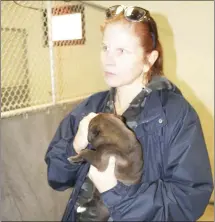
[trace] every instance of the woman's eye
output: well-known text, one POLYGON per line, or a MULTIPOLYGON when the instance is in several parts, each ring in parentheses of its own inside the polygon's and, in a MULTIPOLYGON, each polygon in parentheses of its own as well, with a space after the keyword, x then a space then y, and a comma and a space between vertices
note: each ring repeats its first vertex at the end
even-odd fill
POLYGON ((117 51, 119 55, 120 53, 120 55, 124 53, 125 53, 126 50, 122 48, 118 48, 117 51))
POLYGON ((103 51, 107 51, 108 49, 109 48, 105 45, 102 45, 102 49, 103 51))

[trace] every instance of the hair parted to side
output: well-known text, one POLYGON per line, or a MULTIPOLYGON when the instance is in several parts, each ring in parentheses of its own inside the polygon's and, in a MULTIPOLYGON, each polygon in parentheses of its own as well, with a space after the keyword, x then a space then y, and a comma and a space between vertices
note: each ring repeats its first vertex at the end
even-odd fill
POLYGON ((103 25, 101 25, 101 32, 103 33, 105 29, 108 24, 118 23, 119 22, 123 24, 130 24, 134 29, 135 34, 140 38, 141 45, 143 48, 144 53, 145 57, 144 58, 144 62, 145 64, 149 63, 146 56, 154 50, 158 51, 158 58, 147 73, 144 73, 144 77, 143 81, 144 85, 149 83, 151 81, 152 77, 152 76, 159 75, 164 75, 163 70, 163 50, 160 42, 158 36, 157 27, 156 23, 152 17, 150 17, 150 22, 156 31, 157 33, 156 46, 157 47, 153 48, 153 41, 152 36, 150 32, 150 28, 148 22, 131 22, 127 20, 124 16, 125 15, 120 14, 110 19, 106 19, 103 25))

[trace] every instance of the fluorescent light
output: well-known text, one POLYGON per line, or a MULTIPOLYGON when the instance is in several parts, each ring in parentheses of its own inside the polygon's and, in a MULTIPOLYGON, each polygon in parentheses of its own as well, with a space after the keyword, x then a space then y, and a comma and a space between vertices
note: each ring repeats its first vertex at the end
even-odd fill
POLYGON ((75 14, 70 14, 62 15, 52 16, 52 40, 54 41, 73 40, 78 39, 82 39, 82 26, 81 13, 73 13, 75 14))

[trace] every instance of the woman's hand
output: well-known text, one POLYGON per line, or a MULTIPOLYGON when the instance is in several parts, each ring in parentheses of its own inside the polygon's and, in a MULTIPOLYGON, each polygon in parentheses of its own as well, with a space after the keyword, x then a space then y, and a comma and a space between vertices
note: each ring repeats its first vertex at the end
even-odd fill
POLYGON ((88 144, 88 130, 89 122, 98 114, 91 112, 80 121, 77 133, 75 137, 73 142, 73 146, 77 154, 78 153, 81 151, 81 150, 86 148, 88 144))
POLYGON ((114 171, 115 167, 115 157, 112 157, 112 155, 109 159, 109 163, 107 169, 103 172, 99 172, 95 167, 91 165, 90 168, 88 176, 90 176, 89 177, 97 188, 100 193, 102 193, 108 190, 109 190, 117 185, 117 179, 116 179, 114 171))

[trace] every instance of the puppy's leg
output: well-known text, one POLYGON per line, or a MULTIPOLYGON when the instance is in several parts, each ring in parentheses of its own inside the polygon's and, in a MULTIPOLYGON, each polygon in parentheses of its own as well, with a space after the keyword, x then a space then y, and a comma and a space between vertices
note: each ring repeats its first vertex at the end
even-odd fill
POLYGON ((78 155, 70 157, 69 159, 68 157, 69 161, 74 162, 78 162, 84 160, 85 160, 97 168, 98 163, 96 162, 98 162, 96 157, 97 152, 92 150, 86 149, 85 149, 81 151, 78 155))
POLYGON ((66 159, 71 163, 75 163, 84 161, 84 160, 80 154, 79 154, 75 156, 72 156, 66 159))

